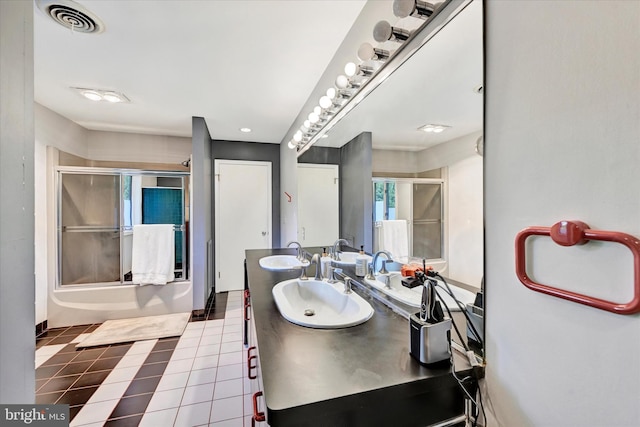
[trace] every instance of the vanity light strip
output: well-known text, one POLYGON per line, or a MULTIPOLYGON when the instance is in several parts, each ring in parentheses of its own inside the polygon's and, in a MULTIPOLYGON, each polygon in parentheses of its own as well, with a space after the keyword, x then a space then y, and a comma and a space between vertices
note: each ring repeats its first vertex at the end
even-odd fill
POLYGON ((298 158, 327 133, 354 108, 361 102, 376 88, 381 84, 406 61, 410 58, 424 45, 470 4, 474 0, 446 0, 439 9, 416 30, 410 36, 380 68, 373 76, 362 85, 354 97, 346 101, 340 108, 314 136, 300 147, 297 153, 298 158))

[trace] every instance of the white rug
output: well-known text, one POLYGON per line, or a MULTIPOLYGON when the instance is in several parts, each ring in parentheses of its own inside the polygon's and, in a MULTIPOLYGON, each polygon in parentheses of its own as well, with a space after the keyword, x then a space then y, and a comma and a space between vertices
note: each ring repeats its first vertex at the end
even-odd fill
POLYGON ((135 341, 161 338, 177 336, 181 336, 190 318, 190 313, 178 313, 173 314, 106 321, 81 342, 76 345, 76 348, 80 348, 135 341))

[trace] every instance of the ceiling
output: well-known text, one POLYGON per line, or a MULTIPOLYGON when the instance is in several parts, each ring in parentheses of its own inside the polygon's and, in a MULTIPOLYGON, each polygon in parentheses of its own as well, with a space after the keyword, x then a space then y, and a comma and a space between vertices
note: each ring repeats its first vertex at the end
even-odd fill
MULTIPOLYGON (((123 1, 119 0, 76 1, 104 21, 106 30, 99 34, 74 33, 55 23, 35 8, 35 101, 88 129, 191 137, 191 116, 204 116, 213 139, 237 140, 276 143, 288 140, 291 129, 296 128, 322 78, 367 2, 363 0, 308 1, 296 0, 123 1), (84 98, 70 87, 80 87, 111 90, 124 93, 132 102, 125 104, 95 103, 84 98), (242 127, 251 127, 252 133, 240 133, 242 127)), ((482 129, 482 98, 471 90, 482 82, 482 27, 481 2, 477 0, 344 118, 319 145, 340 146, 362 131, 372 131, 374 148, 417 150, 482 129), (428 123, 451 125, 451 129, 438 135, 427 135, 414 129, 428 123)), ((390 10, 393 1, 386 1, 390 10)))

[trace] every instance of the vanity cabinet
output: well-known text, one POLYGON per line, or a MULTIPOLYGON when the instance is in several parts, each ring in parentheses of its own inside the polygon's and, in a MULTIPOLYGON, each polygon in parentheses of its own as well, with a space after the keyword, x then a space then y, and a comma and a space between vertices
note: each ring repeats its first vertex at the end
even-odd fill
POLYGON ((252 414, 251 421, 251 426, 262 425, 267 425, 266 418, 262 378, 255 325, 251 303, 250 291, 246 288, 243 293, 244 321, 245 351, 245 362, 243 370, 245 384, 249 385, 248 389, 251 396, 251 410, 252 414))
POLYGON ((454 353, 455 367, 445 363, 428 367, 420 365, 409 355, 409 325, 407 320, 380 302, 356 289, 374 308, 374 316, 363 324, 347 328, 331 329, 312 329, 293 324, 281 316, 273 298, 272 289, 277 283, 297 277, 298 271, 268 271, 259 267, 259 259, 266 256, 295 254, 295 249, 246 250, 248 289, 245 299, 248 337, 246 349, 246 375, 255 409, 253 425, 263 426, 266 420, 271 427, 368 427, 378 425, 404 427, 432 425, 458 425, 464 413, 464 394, 452 373, 453 368, 460 379, 472 373, 466 357, 454 353))

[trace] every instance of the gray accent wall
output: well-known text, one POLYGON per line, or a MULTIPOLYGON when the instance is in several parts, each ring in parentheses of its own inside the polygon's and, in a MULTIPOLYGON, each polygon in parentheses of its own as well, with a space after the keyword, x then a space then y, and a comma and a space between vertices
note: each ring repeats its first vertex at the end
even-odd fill
POLYGON ((340 182, 340 237, 350 240, 357 249, 363 244, 365 251, 370 252, 374 249, 372 236, 373 232, 372 213, 373 205, 372 172, 372 134, 368 132, 363 132, 340 149, 340 166, 339 170, 340 182))
POLYGON ((213 239, 213 210, 212 170, 213 164, 211 150, 211 137, 204 118, 200 117, 192 117, 192 157, 191 161, 192 187, 192 198, 191 202, 192 208, 190 225, 192 240, 192 274, 194 310, 204 309, 208 297, 213 283, 213 266, 211 260, 214 254, 209 252, 213 246, 207 243, 213 239))
POLYGON ((0 178, 0 289, 0 401, 4 404, 29 404, 35 402, 35 367, 34 363, 35 341, 34 208, 34 104, 33 1, 0 1, 0 37, 2 44, 0 52, 0 178))
POLYGON ((340 164, 340 148, 320 147, 313 146, 311 147, 297 159, 297 163, 318 164, 340 164))

